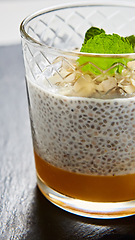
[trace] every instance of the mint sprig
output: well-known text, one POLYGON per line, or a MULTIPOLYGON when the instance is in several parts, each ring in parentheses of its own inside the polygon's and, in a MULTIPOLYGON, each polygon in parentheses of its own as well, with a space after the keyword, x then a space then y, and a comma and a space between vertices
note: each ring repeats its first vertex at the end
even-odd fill
POLYGON ((103 29, 100 29, 96 27, 92 27, 86 31, 84 41, 84 45, 90 38, 94 38, 97 34, 98 35, 102 33, 106 33, 105 32, 103 29))
MULTIPOLYGON (((84 43, 82 45, 81 52, 91 53, 108 54, 117 54, 132 53, 134 52, 133 47, 134 42, 135 44, 135 39, 130 37, 126 37, 126 38, 122 37, 117 34, 106 34, 104 30, 92 27, 86 32, 85 37, 84 43), (132 44, 131 42, 132 39, 132 44)), ((127 64, 127 62, 131 59, 123 58, 99 57, 90 57, 82 56, 78 59, 79 65, 87 64, 86 65, 82 67, 82 71, 89 71, 94 73, 95 74, 99 74, 101 73, 99 69, 98 69, 99 68, 103 70, 109 69, 110 67, 116 63, 121 63, 125 65, 127 64), (97 68, 93 65, 94 63, 98 68, 97 68), (91 63, 89 62, 93 63, 93 64, 89 64, 91 63)), ((115 74, 113 73, 117 72, 121 73, 123 67, 119 65, 109 71, 110 74, 115 74)))
POLYGON ((135 36, 133 35, 126 37, 125 39, 129 41, 133 48, 133 49, 135 53, 135 36))

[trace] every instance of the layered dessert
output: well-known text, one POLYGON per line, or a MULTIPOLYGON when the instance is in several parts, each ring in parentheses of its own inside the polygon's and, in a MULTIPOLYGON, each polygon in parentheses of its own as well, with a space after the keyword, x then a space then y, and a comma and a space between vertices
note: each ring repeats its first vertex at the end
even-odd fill
MULTIPOLYGON (((135 63, 134 59, 118 56, 116 58, 104 56, 101 57, 94 55, 90 57, 86 54, 75 59, 71 59, 59 56, 54 59, 52 63, 53 73, 48 79, 38 79, 38 84, 27 78, 27 85, 29 90, 30 112, 36 168, 38 177, 45 185, 58 192, 69 197, 94 202, 118 202, 127 201, 135 199, 135 71, 135 63)), ((94 53, 95 49, 97 54, 130 54, 134 52, 133 36, 123 38, 115 34, 111 35, 107 35, 103 29, 92 28, 87 31, 81 50, 84 53, 94 53), (104 49, 99 50, 99 44, 102 38, 104 49), (105 47, 106 40, 108 45, 105 47), (112 42, 113 47, 109 46, 112 42)))

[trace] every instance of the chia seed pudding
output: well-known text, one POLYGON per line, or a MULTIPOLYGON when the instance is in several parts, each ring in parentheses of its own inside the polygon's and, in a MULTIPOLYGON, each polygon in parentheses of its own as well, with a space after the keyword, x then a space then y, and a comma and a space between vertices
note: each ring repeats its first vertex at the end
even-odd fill
POLYGON ((20 27, 21 32, 28 100, 37 180, 37 185, 45 197, 51 202, 63 209, 81 216, 99 218, 118 218, 135 214, 135 40, 134 7, 127 3, 123 6, 114 2, 109 5, 95 2, 91 4, 85 3, 58 6, 47 9, 43 9, 27 17, 22 23, 20 27))
MULTIPOLYGON (((135 97, 109 97, 105 99, 93 97, 81 96, 72 96, 73 92, 68 89, 67 94, 63 92, 62 88, 58 91, 53 91, 51 87, 46 86, 42 87, 29 79, 27 80, 30 102, 30 114, 32 125, 32 129, 34 149, 39 156, 50 164, 61 169, 71 172, 84 174, 94 176, 109 176, 130 174, 135 173, 135 97)), ((50 82, 59 78, 57 75, 50 78, 50 82)))

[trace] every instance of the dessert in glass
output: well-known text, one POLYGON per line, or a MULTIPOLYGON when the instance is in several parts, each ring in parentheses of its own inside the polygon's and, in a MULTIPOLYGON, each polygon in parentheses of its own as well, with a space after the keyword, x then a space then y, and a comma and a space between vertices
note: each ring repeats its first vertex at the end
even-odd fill
POLYGON ((26 18, 22 23, 20 28, 21 32, 25 71, 33 144, 37 177, 37 181, 39 188, 46 198, 56 205, 68 211, 82 216, 98 218, 117 218, 135 214, 135 60, 134 45, 135 39, 134 35, 135 31, 134 17, 135 11, 135 6, 131 3, 126 3, 122 6, 115 2, 109 4, 105 4, 94 1, 93 3, 84 2, 80 4, 64 5, 42 10, 26 18))

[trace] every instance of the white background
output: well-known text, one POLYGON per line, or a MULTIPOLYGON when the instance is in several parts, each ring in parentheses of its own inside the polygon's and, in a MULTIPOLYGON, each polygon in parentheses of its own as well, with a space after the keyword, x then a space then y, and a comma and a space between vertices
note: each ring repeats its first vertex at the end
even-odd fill
MULTIPOLYGON (((20 43, 20 38, 19 27, 21 22, 24 18, 30 14, 43 8, 49 7, 55 5, 57 5, 69 2, 71 1, 63 0, 26 0, 22 1, 18 0, 14 1, 10 0, 2 0, 4 1, 0 1, 0 45, 9 45, 16 44, 20 43)), ((74 2, 77 2, 77 0, 74 0, 74 2)))

